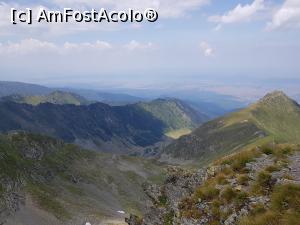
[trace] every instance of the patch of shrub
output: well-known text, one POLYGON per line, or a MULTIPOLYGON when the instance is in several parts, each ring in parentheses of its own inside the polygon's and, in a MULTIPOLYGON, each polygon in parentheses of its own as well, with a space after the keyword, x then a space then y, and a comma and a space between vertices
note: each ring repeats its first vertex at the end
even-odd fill
POLYGON ((217 184, 222 185, 228 184, 227 177, 223 174, 221 174, 223 173, 219 174, 216 176, 216 180, 217 184))
POLYGON ((290 180, 294 180, 294 177, 289 174, 286 174, 286 172, 283 176, 284 179, 290 180))
POLYGON ((197 189, 196 190, 194 194, 194 198, 196 199, 211 200, 219 196, 219 190, 214 187, 215 186, 209 185, 207 186, 202 186, 197 189))
POLYGON ((248 195, 246 192, 242 191, 237 193, 235 198, 234 200, 234 204, 236 209, 239 210, 244 206, 247 201, 249 196, 248 195))
POLYGON ((300 187, 299 185, 291 184, 285 184, 287 185, 282 185, 275 187, 271 197, 271 208, 278 211, 282 212, 286 210, 293 210, 300 213, 300 187))
POLYGON ((174 211, 171 211, 167 213, 164 215, 164 221, 163 225, 173 225, 174 213, 174 211))
POLYGON ((268 194, 271 189, 273 184, 272 179, 272 177, 270 173, 266 171, 262 170, 264 171, 259 172, 257 176, 256 180, 253 186, 252 185, 252 190, 251 190, 253 194, 268 194))
POLYGON ((223 168, 222 168, 221 172, 226 176, 229 178, 233 177, 234 173, 231 167, 227 167, 227 166, 223 168))
POLYGON ((265 205, 258 203, 260 204, 256 204, 251 207, 253 207, 250 213, 252 214, 250 215, 255 215, 265 213, 266 211, 265 207, 263 206, 265 205))
POLYGON ((227 187, 221 194, 221 196, 222 200, 223 200, 227 203, 231 202, 236 196, 237 195, 236 191, 231 188, 232 187, 227 187))
POLYGON ((186 218, 200 219, 202 215, 201 211, 195 206, 195 202, 196 203, 192 198, 185 198, 179 203, 178 208, 179 208, 181 217, 186 218))
POLYGON ((242 151, 234 154, 223 159, 224 160, 219 160, 218 163, 222 165, 230 165, 233 170, 236 171, 240 171, 245 167, 246 163, 253 161, 255 158, 260 156, 262 152, 255 148, 251 149, 242 151))
POLYGON ((2 195, 5 191, 5 189, 1 183, 0 184, 0 195, 2 195))
POLYGON ((166 206, 167 204, 167 202, 168 200, 166 195, 160 195, 158 198, 159 203, 158 201, 159 206, 166 206))
POLYGON ((221 214, 220 209, 221 203, 220 201, 215 199, 212 203, 211 206, 211 212, 214 219, 218 221, 220 220, 221 214))
POLYGON ((278 171, 281 169, 280 166, 276 165, 271 165, 267 167, 266 166, 265 171, 266 171, 270 173, 278 171))
POLYGON ((256 183, 257 181, 257 184, 261 186, 263 188, 269 188, 271 185, 272 181, 272 177, 270 173, 266 171, 262 171, 258 174, 257 178, 256 183))
POLYGON ((293 153, 294 151, 292 147, 288 146, 280 146, 282 147, 278 147, 278 148, 274 153, 275 157, 277 161, 287 159, 287 157, 293 153))
POLYGON ((280 217, 280 215, 272 211, 268 211, 262 214, 259 214, 255 216, 248 216, 244 217, 240 220, 238 224, 241 225, 278 225, 278 220, 280 217))
POLYGON ((264 154, 269 155, 273 154, 274 152, 274 148, 276 147, 272 144, 267 144, 269 145, 265 145, 261 147, 261 150, 264 154))
POLYGON ((298 212, 294 212, 294 211, 292 212, 288 212, 284 214, 280 222, 280 224, 285 225, 299 225, 300 223, 300 213, 298 212))
POLYGON ((249 180, 249 176, 245 174, 242 174, 237 176, 237 181, 239 185, 247 185, 249 180))
POLYGON ((232 160, 231 165, 231 166, 234 171, 243 172, 243 170, 247 163, 251 162, 257 157, 259 157, 260 153, 255 149, 251 149, 253 150, 243 151, 238 153, 233 156, 231 160, 232 160))

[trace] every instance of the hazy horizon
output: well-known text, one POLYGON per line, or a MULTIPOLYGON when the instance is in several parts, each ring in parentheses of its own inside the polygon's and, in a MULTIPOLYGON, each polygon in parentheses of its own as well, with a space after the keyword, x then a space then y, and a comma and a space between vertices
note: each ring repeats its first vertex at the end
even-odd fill
POLYGON ((271 90, 280 89, 291 95, 300 94, 300 62, 300 2, 293 0, 232 0, 220 3, 214 0, 188 0, 183 3, 179 0, 146 0, 136 1, 128 0, 120 2, 112 0, 104 1, 82 0, 52 0, 48 1, 38 0, 25 1, 21 0, 1 0, 0 5, 0 80, 19 81, 45 85, 103 89, 111 89, 202 90, 237 96, 246 99, 254 99, 271 90), (67 23, 26 25, 22 24, 13 25, 10 21, 11 7, 21 10, 29 7, 33 9, 44 8, 54 10, 60 10, 66 7, 85 10, 104 7, 110 10, 143 9, 151 7, 157 10, 160 19, 153 23, 105 23, 97 24, 91 23, 81 24, 67 23))

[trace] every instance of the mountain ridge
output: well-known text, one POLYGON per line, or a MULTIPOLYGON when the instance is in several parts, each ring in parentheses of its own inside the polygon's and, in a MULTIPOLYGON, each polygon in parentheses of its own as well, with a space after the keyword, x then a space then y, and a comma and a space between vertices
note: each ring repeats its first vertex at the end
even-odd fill
POLYGON ((256 103, 251 105, 245 109, 230 114, 212 121, 205 123, 189 135, 184 136, 166 147, 164 151, 165 154, 176 158, 190 159, 194 157, 203 160, 207 160, 216 157, 220 154, 225 154, 231 151, 239 149, 247 145, 261 140, 270 141, 274 139, 279 142, 283 142, 300 143, 300 112, 299 105, 294 101, 285 95, 283 92, 276 91, 268 94, 256 103))
POLYGON ((135 96, 127 95, 129 94, 107 92, 95 90, 90 90, 71 88, 64 88, 46 87, 46 86, 29 83, 20 82, 6 81, 0 81, 0 97, 12 95, 30 96, 41 95, 47 95, 55 91, 71 92, 81 96, 92 102, 99 101, 114 106, 130 104, 136 103, 142 99, 135 96))
POLYGON ((77 143, 87 147, 105 151, 109 151, 123 153, 127 152, 131 149, 138 150, 134 147, 142 147, 155 144, 163 139, 165 125, 150 114, 137 107, 129 106, 118 106, 114 107, 101 103, 97 103, 89 105, 75 106, 77 105, 55 105, 50 103, 46 103, 35 106, 24 104, 20 104, 12 102, 0 102, 0 131, 5 132, 15 130, 21 130, 48 135, 70 142, 77 143))
POLYGON ((30 96, 16 95, 18 94, 13 95, 5 96, 0 99, 3 101, 12 101, 18 103, 22 103, 26 104, 35 105, 35 106, 43 103, 49 103, 63 105, 63 104, 84 105, 92 103, 83 97, 74 93, 68 92, 58 91, 54 91, 50 93, 45 95, 36 95, 30 96))

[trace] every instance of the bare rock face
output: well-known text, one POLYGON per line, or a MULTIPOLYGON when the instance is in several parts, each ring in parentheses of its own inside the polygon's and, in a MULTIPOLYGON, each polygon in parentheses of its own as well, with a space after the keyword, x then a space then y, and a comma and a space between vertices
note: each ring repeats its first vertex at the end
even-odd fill
POLYGON ((296 154, 290 157, 289 160, 291 161, 290 168, 289 167, 291 175, 293 178, 295 182, 295 183, 300 184, 300 165, 299 167, 300 163, 300 153, 296 153, 296 154))
MULTIPOLYGON (((172 221, 179 216, 179 210, 178 205, 182 198, 191 194, 194 190, 197 187, 213 172, 207 169, 203 169, 196 171, 187 170, 177 167, 168 167, 168 175, 165 182, 162 186, 153 185, 149 185, 144 188, 145 192, 152 201, 152 203, 147 212, 144 216, 143 220, 138 220, 136 216, 131 215, 126 221, 129 225, 159 225, 172 221)), ((180 225, 181 224, 191 224, 190 221, 181 221, 180 225)))
POLYGON ((258 158, 253 162, 247 163, 246 165, 246 169, 250 171, 249 174, 250 178, 255 179, 256 173, 264 168, 273 164, 274 163, 272 158, 269 156, 265 154, 262 155, 262 156, 258 158))
POLYGON ((25 201, 25 196, 20 190, 21 185, 22 187, 22 180, 19 180, 15 181, 6 177, 7 178, 4 178, 0 179, 0 183, 3 190, 4 189, 1 195, 0 208, 0 224, 4 224, 6 220, 6 219, 10 214, 15 212, 19 210, 20 206, 21 203, 22 205, 25 201))
POLYGON ((125 221, 127 223, 130 225, 142 225, 142 220, 137 217, 138 216, 130 215, 130 218, 126 218, 125 221))
POLYGON ((193 192, 195 188, 201 184, 206 177, 207 172, 205 171, 207 170, 190 171, 174 167, 170 169, 169 170, 169 175, 166 180, 164 187, 164 192, 168 200, 168 205, 169 203, 170 208, 176 212, 178 208, 178 204, 183 197, 189 195, 193 192))

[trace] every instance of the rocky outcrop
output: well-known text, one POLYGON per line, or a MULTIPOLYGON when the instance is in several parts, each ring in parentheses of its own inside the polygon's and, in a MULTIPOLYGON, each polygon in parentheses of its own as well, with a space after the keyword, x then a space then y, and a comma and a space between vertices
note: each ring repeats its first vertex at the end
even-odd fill
POLYGON ((23 185, 23 181, 22 179, 14 180, 8 177, 2 177, 0 180, 1 187, 0 194, 0 224, 4 224, 6 220, 6 219, 10 214, 15 212, 19 210, 21 204, 23 204, 25 200, 25 194, 21 192, 21 188, 23 185))
POLYGON ((290 171, 291 176, 292 176, 294 181, 299 184, 300 184, 300 165, 299 167, 300 163, 300 153, 296 153, 296 154, 290 157, 289 158, 290 162, 291 161, 289 169, 290 171))
POLYGON ((125 221, 130 225, 159 225, 169 221, 170 222, 180 214, 178 205, 183 197, 191 195, 195 188, 198 186, 212 174, 213 174, 213 169, 202 169, 195 171, 187 170, 177 167, 168 167, 168 175, 165 181, 164 185, 160 186, 156 185, 149 185, 144 188, 145 192, 152 201, 147 214, 145 214, 144 218, 137 223, 136 217, 132 215, 125 221))
POLYGON ((219 162, 203 169, 193 171, 175 167, 171 167, 168 171, 168 176, 163 186, 148 186, 145 190, 148 196, 152 199, 153 205, 149 208, 142 221, 138 223, 128 223, 132 225, 161 225, 165 224, 198 225, 214 224, 229 225, 237 225, 240 219, 248 216, 259 207, 265 210, 270 208, 272 193, 276 185, 299 183, 300 177, 300 155, 297 149, 284 146, 274 147, 257 148, 252 151, 230 156, 219 162))

